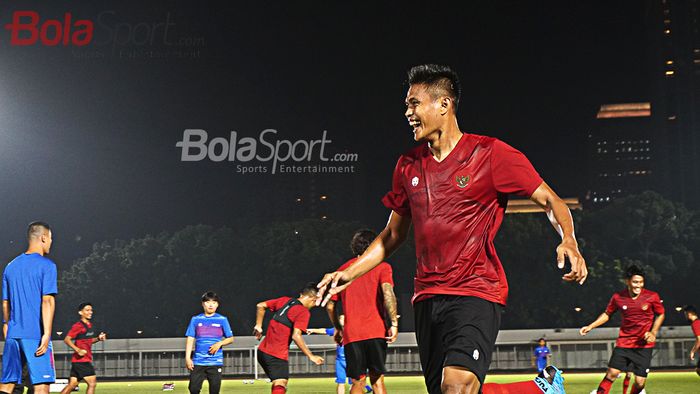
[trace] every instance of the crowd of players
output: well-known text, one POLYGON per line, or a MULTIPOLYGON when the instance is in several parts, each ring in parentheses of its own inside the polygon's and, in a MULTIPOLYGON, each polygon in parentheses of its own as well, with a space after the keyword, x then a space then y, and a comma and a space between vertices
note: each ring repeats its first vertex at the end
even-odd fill
MULTIPOLYGON (((544 210, 562 242, 556 247, 557 265, 563 270, 567 261, 572 269, 561 278, 568 282, 583 284, 589 274, 575 238, 573 221, 568 207, 544 181, 522 153, 498 139, 461 132, 456 117, 461 91, 458 76, 450 67, 429 64, 413 67, 409 72, 405 116, 419 145, 400 157, 394 171, 391 190, 381 200, 391 212, 386 227, 377 235, 362 230, 353 236, 352 246, 355 257, 317 283, 306 285, 297 298, 279 297, 258 303, 254 335, 263 338, 263 319, 268 310, 273 314, 258 352, 258 361, 272 382, 272 394, 285 393, 289 377, 288 354, 291 341, 316 365, 325 361, 311 352, 301 336, 308 331, 309 309, 324 305, 334 326, 334 336, 343 347, 352 394, 364 392, 366 377, 374 393, 385 393, 384 381, 386 348, 398 336, 398 318, 390 265, 384 261, 404 242, 413 226, 417 262, 413 301, 417 342, 427 391, 431 394, 483 393, 563 393, 563 380, 558 369, 546 366, 533 381, 506 384, 484 384, 508 294, 508 283, 493 242, 504 216, 509 194, 528 197, 544 210)), ((28 227, 28 249, 9 264, 3 273, 3 311, 5 343, 0 393, 10 393, 22 379, 22 367, 25 363, 36 393, 48 393, 48 386, 55 378, 50 338, 57 290, 55 264, 47 258, 53 238, 48 224, 37 222, 28 227)), ((608 321, 609 316, 619 309, 623 320, 618 341, 604 378, 595 392, 605 394, 622 370, 636 374, 630 393, 643 391, 654 343, 665 314, 658 294, 644 289, 644 271, 631 266, 626 275, 627 288, 613 296, 604 314, 580 331, 582 336, 608 321)), ((198 393, 207 378, 211 393, 219 392, 223 361, 222 347, 234 340, 227 318, 216 313, 220 299, 210 291, 202 297, 203 313, 192 318, 186 334, 186 367, 191 371, 190 392, 198 393)), ((92 342, 106 339, 104 333, 96 334, 89 323, 92 311, 81 305, 80 320, 66 338, 79 357, 73 359, 75 365, 83 361, 92 342)), ((94 392, 94 370, 84 365, 72 368, 71 384, 83 378, 94 392)), ((690 354, 693 359, 700 342, 700 328, 694 308, 685 309, 698 338, 690 354)))

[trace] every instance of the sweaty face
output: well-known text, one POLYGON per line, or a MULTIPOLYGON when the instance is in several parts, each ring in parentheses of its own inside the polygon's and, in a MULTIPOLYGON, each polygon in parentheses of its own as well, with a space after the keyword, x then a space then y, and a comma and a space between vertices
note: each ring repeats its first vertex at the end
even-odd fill
POLYGON ((203 308, 206 314, 211 314, 215 313, 219 305, 218 301, 210 300, 209 300, 202 302, 203 308))
POLYGON ((91 305, 88 305, 81 310, 79 314, 83 317, 89 320, 92 318, 93 313, 93 309, 91 305))
POLYGON ((639 275, 634 275, 634 276, 627 280, 627 284, 629 292, 634 296, 638 296, 641 292, 644 286, 644 277, 643 277, 639 275))
POLYGON ((406 108, 405 115, 409 123, 413 130, 415 140, 420 142, 424 140, 441 126, 441 108, 439 99, 433 98, 429 91, 427 86, 423 84, 415 84, 410 86, 405 100, 406 108))

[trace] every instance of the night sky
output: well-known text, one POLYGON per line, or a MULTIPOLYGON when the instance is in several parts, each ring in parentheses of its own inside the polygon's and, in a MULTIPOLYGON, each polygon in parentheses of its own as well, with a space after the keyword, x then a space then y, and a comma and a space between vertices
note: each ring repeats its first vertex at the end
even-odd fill
POLYGON ((177 143, 187 128, 205 129, 210 137, 228 137, 230 130, 255 139, 266 128, 276 129, 281 140, 317 139, 327 130, 331 152, 356 152, 359 158, 355 174, 317 176, 317 192, 329 194, 337 209, 328 213, 333 219, 354 220, 379 228, 389 214, 379 200, 388 189, 397 156, 414 145, 411 131, 403 117, 406 70, 419 63, 448 63, 459 73, 464 88, 459 115, 461 130, 495 136, 522 150, 561 197, 578 196, 584 191, 585 137, 600 104, 649 100, 643 1, 627 1, 555 2, 489 1, 379 5, 324 2, 216 2, 150 1, 32 2, 0 1, 0 26, 10 23, 14 10, 34 10, 44 19, 63 19, 64 12, 95 22, 95 37, 87 46, 11 46, 9 30, 0 27, 0 207, 3 219, 0 228, 0 256, 6 260, 23 251, 25 225, 36 218, 53 224, 55 237, 53 256, 61 270, 88 253, 93 242, 177 230, 188 224, 228 225, 242 219, 257 224, 288 217, 284 207, 307 190, 311 175, 238 174, 230 162, 181 162, 177 143))

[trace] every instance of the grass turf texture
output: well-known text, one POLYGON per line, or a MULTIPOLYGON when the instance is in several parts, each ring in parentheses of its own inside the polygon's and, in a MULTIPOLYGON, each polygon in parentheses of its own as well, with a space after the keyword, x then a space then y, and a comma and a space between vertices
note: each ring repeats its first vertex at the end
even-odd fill
MULTIPOLYGON (((650 374, 646 389, 649 394, 700 394, 700 377, 693 372, 658 372, 650 374)), ((98 382, 97 392, 101 394, 140 394, 161 392, 162 385, 165 381, 98 382)), ((335 384, 333 377, 323 378, 307 378, 293 377, 288 387, 288 393, 335 393, 335 384)), ((595 389, 605 373, 570 374, 564 373, 567 394, 588 394, 595 389)), ((388 393, 413 394, 426 394, 422 377, 409 376, 401 377, 386 377, 386 384, 388 393)), ((221 393, 270 393, 270 384, 263 381, 257 381, 253 384, 244 384, 241 379, 223 381, 221 393)), ((487 382, 505 383, 532 379, 533 375, 488 375, 487 382)), ((187 381, 177 380, 175 384, 175 390, 169 393, 187 393, 187 381)), ((622 392, 622 379, 617 379, 610 393, 618 394, 622 392)), ((205 381, 202 393, 209 392, 205 381)), ((86 388, 84 382, 80 387, 80 392, 84 392, 86 388)))

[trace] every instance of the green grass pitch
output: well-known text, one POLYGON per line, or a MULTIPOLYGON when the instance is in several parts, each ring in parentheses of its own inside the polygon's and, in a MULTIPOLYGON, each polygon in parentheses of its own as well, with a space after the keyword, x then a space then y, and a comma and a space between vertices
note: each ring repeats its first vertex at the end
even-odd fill
MULTIPOLYGON (((658 372, 651 374, 647 383, 647 394, 700 394, 700 377, 693 372, 658 372)), ((123 382, 98 382, 97 392, 101 394, 140 394, 161 392, 162 384, 166 381, 143 381, 123 382)), ((324 378, 291 378, 287 393, 335 393, 335 384, 332 377, 324 378)), ((591 390, 596 388, 604 372, 599 373, 571 374, 564 373, 567 394, 589 394, 591 390)), ((387 392, 391 393, 404 394, 425 394, 422 377, 412 376, 390 377, 386 379, 387 392)), ((242 379, 224 380, 221 393, 270 393, 270 385, 264 381, 257 381, 253 384, 244 384, 242 379)), ((531 379, 532 375, 489 375, 487 382, 504 383, 531 379)), ((175 390, 171 393, 187 393, 187 381, 177 380, 175 384, 175 390)), ((621 393, 621 379, 617 380, 610 393, 621 393)), ((208 390, 205 382, 202 392, 207 394, 208 390)), ((79 391, 84 392, 86 386, 82 383, 79 391)))

